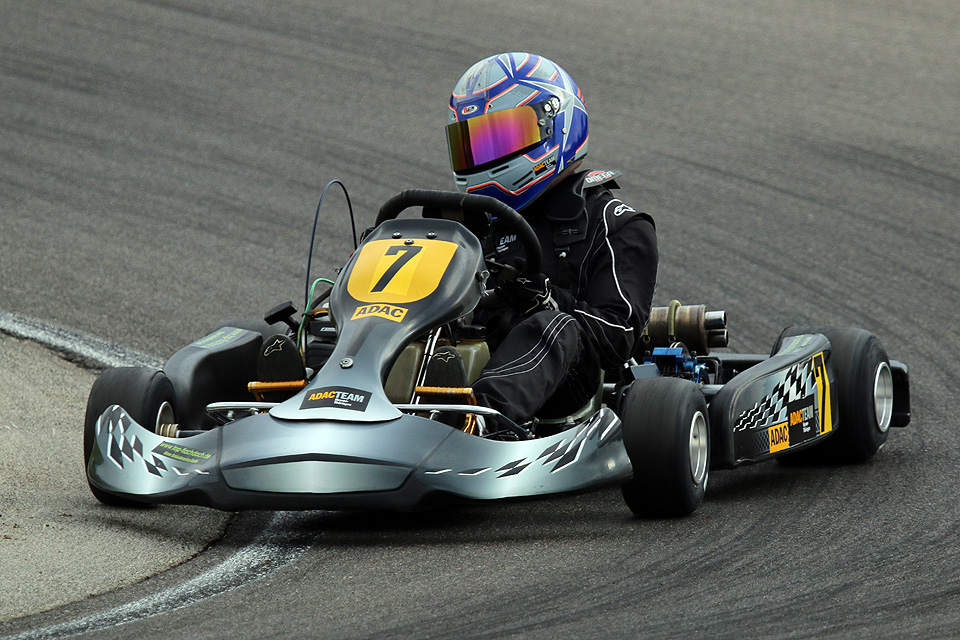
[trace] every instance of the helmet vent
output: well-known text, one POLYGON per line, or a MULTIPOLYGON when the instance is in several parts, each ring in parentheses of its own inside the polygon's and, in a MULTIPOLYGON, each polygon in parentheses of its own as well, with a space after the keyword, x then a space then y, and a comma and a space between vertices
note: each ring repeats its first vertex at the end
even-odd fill
POLYGON ((495 176, 506 171, 510 169, 510 164, 505 164, 491 170, 490 175, 495 176))
POLYGON ((530 171, 524 175, 513 183, 513 187, 519 186, 528 182, 534 172, 530 171))

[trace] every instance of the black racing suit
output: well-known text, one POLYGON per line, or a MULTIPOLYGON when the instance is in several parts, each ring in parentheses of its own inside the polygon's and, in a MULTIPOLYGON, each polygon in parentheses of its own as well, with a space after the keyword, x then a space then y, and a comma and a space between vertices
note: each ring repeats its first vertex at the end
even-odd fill
MULTIPOLYGON (((651 216, 636 211, 613 196, 609 188, 617 188, 613 172, 577 172, 552 188, 524 209, 523 214, 536 232, 543 250, 542 273, 549 278, 551 294, 558 310, 542 310, 523 318, 508 309, 478 310, 474 321, 487 326, 492 357, 473 387, 479 402, 521 423, 536 415, 542 418, 561 417, 579 409, 598 391, 601 370, 616 369, 633 356, 650 313, 657 275, 658 257, 655 227, 651 216)), ((497 230, 488 239, 487 256, 500 264, 517 264, 523 253, 515 235, 497 230)))

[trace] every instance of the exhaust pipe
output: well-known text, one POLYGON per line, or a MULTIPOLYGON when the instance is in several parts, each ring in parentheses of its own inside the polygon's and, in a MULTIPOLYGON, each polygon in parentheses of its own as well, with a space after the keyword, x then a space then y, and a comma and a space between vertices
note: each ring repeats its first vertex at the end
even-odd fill
POLYGON ((707 311, 705 305, 682 305, 674 299, 668 307, 654 307, 651 311, 650 319, 643 335, 644 344, 647 349, 659 347, 668 347, 678 342, 685 344, 689 351, 698 355, 708 355, 710 348, 723 348, 729 345, 729 336, 726 328, 727 318, 724 310, 707 311))

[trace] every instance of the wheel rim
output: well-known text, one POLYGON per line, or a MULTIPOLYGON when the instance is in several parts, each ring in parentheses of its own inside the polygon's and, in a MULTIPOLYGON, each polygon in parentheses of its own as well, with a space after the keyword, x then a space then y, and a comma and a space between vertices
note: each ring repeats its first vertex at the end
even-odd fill
POLYGON ((175 414, 173 407, 170 403, 165 401, 161 405, 158 411, 156 422, 154 428, 154 433, 160 433, 160 426, 166 424, 172 424, 176 422, 175 414))
POLYGON ((691 423, 689 447, 690 471, 694 484, 699 485, 704 481, 707 471, 707 461, 709 448, 706 420, 702 412, 698 411, 694 414, 691 423))
POLYGON ((885 432, 889 429, 891 422, 893 410, 893 383, 891 370, 887 362, 881 362, 877 369, 875 377, 873 393, 876 423, 877 428, 881 433, 885 432))

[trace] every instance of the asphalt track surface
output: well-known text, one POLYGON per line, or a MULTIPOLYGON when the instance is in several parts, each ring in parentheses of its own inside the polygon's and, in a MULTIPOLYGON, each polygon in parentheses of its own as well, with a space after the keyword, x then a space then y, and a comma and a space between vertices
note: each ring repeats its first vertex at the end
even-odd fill
MULTIPOLYGON (((734 351, 765 352, 783 326, 798 323, 857 325, 878 334, 892 355, 912 366, 914 419, 868 465, 790 469, 774 463, 713 474, 705 503, 691 518, 664 521, 632 519, 616 490, 556 499, 408 515, 312 513, 281 521, 258 513, 236 517, 223 540, 195 559, 133 586, 0 626, 0 634, 57 638, 51 627, 171 593, 178 603, 90 633, 98 638, 176 635, 199 638, 330 637, 951 637, 960 626, 958 495, 960 248, 960 11, 953 0, 572 2, 292 2, 267 9, 259 2, 99 1, 0 3, 0 309, 80 331, 163 359, 225 317, 256 315, 285 299, 301 300, 312 213, 323 184, 343 179, 364 226, 382 201, 404 187, 450 188, 443 134, 447 93, 462 70, 484 55, 512 49, 534 50, 557 60, 580 82, 591 117, 590 167, 623 170, 623 198, 657 218, 662 258, 656 302, 703 302, 728 311, 734 351), (176 592, 261 540, 266 531, 276 554, 241 582, 219 591, 176 592)), ((314 274, 330 275, 351 248, 343 201, 332 195, 323 208, 314 274)))

